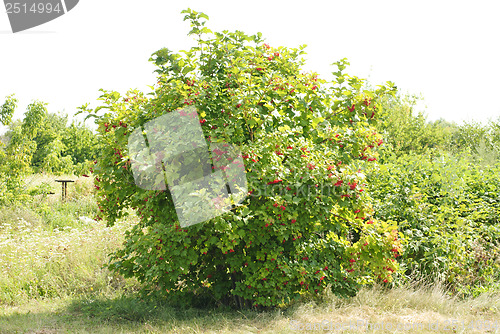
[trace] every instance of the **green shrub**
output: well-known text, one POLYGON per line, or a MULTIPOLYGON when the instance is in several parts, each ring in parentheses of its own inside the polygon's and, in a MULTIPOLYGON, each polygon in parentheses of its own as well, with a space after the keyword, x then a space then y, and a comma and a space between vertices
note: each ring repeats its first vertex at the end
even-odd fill
POLYGON ((375 147, 382 141, 374 129, 380 110, 379 99, 392 91, 392 83, 374 90, 362 90, 363 80, 344 74, 347 61, 340 61, 333 83, 326 82, 313 73, 302 73, 301 49, 275 48, 263 43, 260 35, 248 36, 240 32, 212 33, 204 26, 206 15, 188 10, 185 18, 191 21, 192 33, 199 37, 197 46, 182 54, 175 54, 166 49, 158 50, 151 59, 157 65, 158 81, 151 99, 134 90, 123 96, 116 92, 103 92, 103 106, 89 111, 96 120, 103 150, 96 163, 94 170, 101 214, 99 218, 107 217, 110 224, 124 215, 129 207, 136 209, 141 221, 128 232, 122 249, 113 254, 110 267, 126 276, 135 276, 148 287, 148 291, 187 300, 192 296, 245 306, 250 304, 269 306, 282 305, 305 294, 318 294, 328 288, 338 295, 354 295, 361 284, 392 280, 391 271, 397 270, 393 257, 400 250, 396 225, 369 219, 372 213, 363 170, 376 159, 375 147), (130 168, 130 158, 127 146, 130 133, 147 122, 169 112, 188 106, 196 106, 207 142, 222 142, 238 146, 243 151, 249 195, 242 203, 223 215, 203 223, 184 228, 180 226, 169 191, 143 190, 136 186, 130 168), (97 110, 105 110, 101 117, 97 110))
POLYGON ((495 286, 500 278, 500 224, 499 220, 500 208, 500 181, 498 177, 500 170, 500 164, 486 168, 470 163, 467 158, 457 158, 450 155, 435 157, 420 155, 406 155, 398 158, 392 157, 387 160, 386 164, 372 171, 368 177, 374 199, 374 207, 377 219, 397 221, 407 243, 399 261, 407 276, 423 276, 448 282, 449 287, 458 294, 476 294, 495 286))

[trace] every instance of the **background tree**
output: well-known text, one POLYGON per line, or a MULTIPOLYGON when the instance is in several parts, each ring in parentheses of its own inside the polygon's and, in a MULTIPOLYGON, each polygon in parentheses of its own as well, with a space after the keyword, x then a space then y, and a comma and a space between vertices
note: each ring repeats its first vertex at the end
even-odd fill
POLYGON ((91 129, 80 123, 73 122, 68 126, 68 119, 67 115, 60 115, 53 113, 49 113, 43 122, 34 140, 37 145, 37 149, 34 154, 32 164, 36 171, 54 173, 70 173, 78 171, 82 173, 88 172, 88 168, 84 168, 87 162, 93 160, 97 157, 99 150, 97 139, 91 129))
POLYGON ((441 151, 447 148, 455 128, 455 124, 446 122, 441 120, 434 122, 428 122, 425 114, 421 111, 415 110, 419 97, 412 95, 397 95, 386 97, 383 101, 383 106, 384 114, 377 128, 384 136, 384 141, 386 144, 386 150, 389 154, 393 154, 399 156, 410 153, 422 154, 424 153, 441 151))

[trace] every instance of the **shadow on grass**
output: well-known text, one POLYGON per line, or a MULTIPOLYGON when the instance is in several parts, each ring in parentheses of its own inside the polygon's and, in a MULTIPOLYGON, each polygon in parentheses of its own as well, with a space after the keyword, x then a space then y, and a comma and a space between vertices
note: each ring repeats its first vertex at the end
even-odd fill
POLYGON ((67 308, 69 312, 106 321, 119 322, 141 322, 154 320, 171 321, 191 321, 195 319, 206 317, 214 312, 219 313, 229 313, 232 311, 227 308, 220 308, 216 309, 207 307, 195 308, 189 307, 184 307, 170 303, 166 300, 163 301, 150 298, 143 298, 139 294, 135 295, 122 296, 111 299, 107 298, 87 298, 73 301, 67 308))

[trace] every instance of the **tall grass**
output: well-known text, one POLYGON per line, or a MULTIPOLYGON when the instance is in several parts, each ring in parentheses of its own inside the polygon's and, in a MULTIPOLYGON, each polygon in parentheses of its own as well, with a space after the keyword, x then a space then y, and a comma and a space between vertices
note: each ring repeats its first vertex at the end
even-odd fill
POLYGON ((64 176, 58 177, 46 174, 36 174, 27 177, 24 181, 24 191, 31 194, 28 201, 0 207, 0 230, 6 227, 15 228, 19 223, 20 228, 25 228, 27 223, 31 228, 40 227, 45 230, 50 229, 69 227, 77 227, 82 225, 79 217, 86 217, 93 218, 97 212, 97 207, 93 192, 93 182, 92 178, 77 178, 73 176, 64 176), (67 179, 74 180, 74 183, 69 183, 66 202, 61 200, 61 188, 60 183, 55 182, 56 179, 67 179), (55 194, 47 194, 52 191, 55 194))
MULTIPOLYGON (((21 205, 2 207, 0 213, 0 304, 18 305, 34 299, 72 296, 76 296, 95 291, 103 291, 124 283, 123 279, 103 268, 107 261, 107 255, 118 247, 123 241, 123 233, 132 221, 119 223, 110 229, 103 223, 99 223, 91 219, 96 216, 97 208, 92 190, 92 179, 84 178, 68 185, 68 196, 66 201, 62 201, 57 189, 58 184, 54 185, 55 195, 40 194, 33 196, 32 200, 21 205)), ((27 187, 35 187, 44 183, 54 182, 55 177, 48 175, 38 175, 25 180, 27 187)))
POLYGON ((5 227, 0 236, 0 303, 14 305, 23 303, 33 299, 72 296, 82 295, 93 290, 100 291, 115 287, 123 283, 123 279, 102 268, 107 260, 107 255, 117 247, 123 240, 124 224, 118 224, 111 228, 106 227, 101 223, 96 222, 81 228, 67 227, 51 230, 45 230, 40 227, 33 228, 28 224, 23 225, 20 221, 14 229, 5 227))

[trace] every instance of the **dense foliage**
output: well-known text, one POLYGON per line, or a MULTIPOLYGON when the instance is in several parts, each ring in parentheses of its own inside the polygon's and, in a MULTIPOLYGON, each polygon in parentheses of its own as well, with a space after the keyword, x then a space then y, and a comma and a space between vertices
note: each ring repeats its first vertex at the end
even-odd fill
POLYGON ((438 280, 445 282, 451 291, 463 295, 476 295, 494 286, 499 287, 500 271, 500 200, 499 164, 485 168, 470 162, 467 159, 445 155, 434 157, 411 154, 387 159, 386 163, 370 173, 368 179, 374 199, 375 216, 381 220, 396 220, 406 242, 403 253, 399 260, 402 270, 402 281, 412 278, 423 277, 433 281, 438 280))
POLYGON ((405 244, 403 253, 398 259, 402 270, 396 281, 400 283, 422 277, 432 281, 441 280, 456 294, 475 296, 482 292, 499 288, 500 268, 500 224, 498 217, 500 210, 499 156, 500 148, 500 119, 483 124, 476 122, 465 122, 459 125, 442 120, 428 122, 423 112, 415 112, 416 97, 396 95, 384 99, 383 104, 388 111, 378 125, 378 130, 383 133, 385 142, 380 159, 381 165, 367 174, 374 200, 375 217, 384 220, 394 220, 398 222, 399 230, 404 236, 405 244))
POLYGON ((381 108, 379 100, 393 91, 391 84, 372 90, 363 89, 363 80, 345 74, 346 60, 338 62, 334 82, 325 82, 315 73, 302 73, 302 49, 274 48, 264 43, 260 35, 248 36, 240 32, 213 33, 205 27, 204 14, 186 10, 186 19, 190 20, 199 45, 179 55, 162 48, 151 59, 158 67, 158 81, 151 99, 136 91, 121 97, 117 92, 103 92, 103 107, 89 113, 97 119, 99 134, 105 148, 94 169, 102 213, 111 223, 124 215, 129 207, 136 209, 142 219, 128 234, 123 248, 113 255, 111 267, 124 275, 137 277, 153 291, 174 296, 211 297, 218 301, 233 301, 238 305, 252 304, 270 306, 284 304, 304 294, 319 294, 327 288, 340 295, 354 295, 361 284, 392 281, 391 273, 397 269, 394 258, 400 250, 396 225, 371 219, 373 213, 363 171, 376 160, 375 148, 383 142, 374 128, 381 108), (249 191, 248 197, 231 211, 204 223, 182 228, 179 224, 169 191, 143 190, 136 186, 130 170, 130 158, 127 146, 130 133, 152 119, 186 106, 197 108, 206 142, 221 142, 237 145, 243 152, 249 191))

